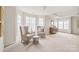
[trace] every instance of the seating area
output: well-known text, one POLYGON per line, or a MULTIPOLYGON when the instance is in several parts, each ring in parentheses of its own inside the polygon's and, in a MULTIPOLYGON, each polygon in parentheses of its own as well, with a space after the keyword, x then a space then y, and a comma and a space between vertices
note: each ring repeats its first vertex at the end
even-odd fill
MULTIPOLYGON (((0 27, 1 28, 0 31, 1 32, 0 36, 2 37, 3 43, 3 47, 1 46, 1 50, 4 51, 79 51, 79 46, 78 48, 79 44, 78 42, 79 38, 79 13, 78 9, 79 7, 77 6, 68 6, 70 7, 66 6, 64 7, 60 6, 56 7, 58 6, 53 7, 55 6, 45 6, 47 7, 41 6, 16 6, 12 7, 14 6, 8 7, 9 6, 5 6, 1 7, 1 12, 3 7, 4 12, 2 16, 0 16, 4 18, 0 21, 1 22, 0 27)), ((1 42, 0 46, 1 44, 2 44, 1 42)))
POLYGON ((45 38, 46 36, 45 31, 44 33, 44 28, 40 26, 37 26, 37 31, 35 32, 31 32, 27 31, 29 30, 29 27, 27 26, 20 26, 21 39, 21 43, 29 44, 31 39, 32 40, 34 41, 32 42, 36 44, 36 42, 39 42, 39 38, 45 38))

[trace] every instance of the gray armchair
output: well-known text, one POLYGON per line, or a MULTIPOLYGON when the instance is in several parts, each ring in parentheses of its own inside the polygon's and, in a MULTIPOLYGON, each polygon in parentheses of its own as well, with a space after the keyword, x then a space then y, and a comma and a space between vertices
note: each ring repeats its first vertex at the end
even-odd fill
POLYGON ((44 31, 44 27, 42 26, 37 26, 37 32, 40 37, 41 38, 45 38, 46 36, 45 32, 44 31))
POLYGON ((27 45, 30 41, 33 35, 28 33, 28 27, 26 26, 20 26, 21 38, 21 43, 26 43, 27 45))

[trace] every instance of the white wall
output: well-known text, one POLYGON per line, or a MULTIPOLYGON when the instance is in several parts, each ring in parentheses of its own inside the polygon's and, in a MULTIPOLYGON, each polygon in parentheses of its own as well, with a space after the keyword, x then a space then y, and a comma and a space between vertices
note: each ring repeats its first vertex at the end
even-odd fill
POLYGON ((1 36, 0 41, 0 52, 2 52, 4 48, 3 39, 1 36))
POLYGON ((4 27, 3 25, 4 29, 4 33, 3 31, 4 38, 3 36, 4 46, 7 46, 8 45, 16 42, 16 7, 10 6, 5 6, 4 9, 4 27))
POLYGON ((79 28, 77 24, 79 24, 78 20, 79 22, 79 16, 72 16, 72 32, 71 30, 72 34, 79 34, 79 28))

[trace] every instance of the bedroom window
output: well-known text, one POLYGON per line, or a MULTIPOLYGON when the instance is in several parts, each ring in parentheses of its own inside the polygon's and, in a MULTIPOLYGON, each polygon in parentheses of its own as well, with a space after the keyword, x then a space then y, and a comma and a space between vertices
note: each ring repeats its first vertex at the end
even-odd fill
POLYGON ((54 20, 54 27, 55 25, 57 29, 58 26, 56 25, 58 25, 57 20, 54 20))
POLYGON ((38 26, 44 26, 44 18, 39 18, 38 21, 38 26))
POLYGON ((68 30, 69 28, 69 21, 68 20, 64 20, 64 29, 68 30))
POLYGON ((30 24, 30 17, 26 16, 26 26, 29 26, 30 24))
POLYGON ((29 32, 35 32, 36 23, 36 19, 37 18, 33 17, 26 16, 26 26, 30 27, 29 28, 29 32))
POLYGON ((72 20, 68 17, 63 17, 59 18, 55 18, 54 21, 54 26, 57 26, 55 27, 59 29, 57 30, 64 32, 68 32, 69 29, 70 31, 70 26, 69 28, 70 24, 70 20, 72 20))
POLYGON ((35 32, 36 22, 36 18, 35 17, 31 17, 30 20, 30 25, 32 32, 35 32))
POLYGON ((64 20, 59 20, 58 23, 58 27, 59 29, 63 29, 63 24, 64 26, 63 21, 64 20))

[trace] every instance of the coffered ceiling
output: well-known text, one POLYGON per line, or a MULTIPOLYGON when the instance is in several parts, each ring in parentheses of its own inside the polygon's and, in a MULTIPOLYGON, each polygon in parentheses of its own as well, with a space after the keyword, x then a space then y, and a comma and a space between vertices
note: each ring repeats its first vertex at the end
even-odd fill
POLYGON ((53 15, 66 16, 71 15, 75 15, 79 13, 79 7, 77 6, 18 6, 17 9, 19 9, 25 12, 36 15, 52 15, 53 13, 53 15))

